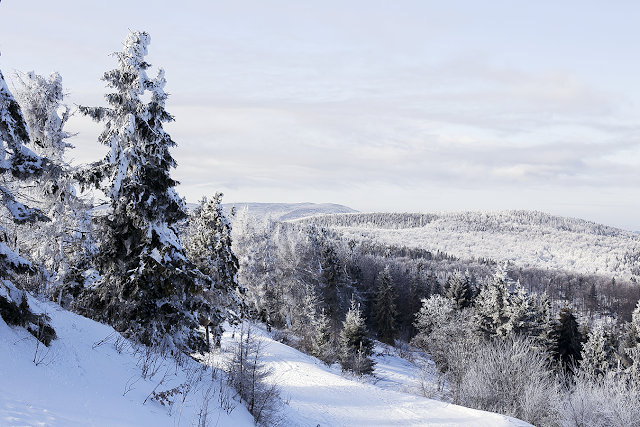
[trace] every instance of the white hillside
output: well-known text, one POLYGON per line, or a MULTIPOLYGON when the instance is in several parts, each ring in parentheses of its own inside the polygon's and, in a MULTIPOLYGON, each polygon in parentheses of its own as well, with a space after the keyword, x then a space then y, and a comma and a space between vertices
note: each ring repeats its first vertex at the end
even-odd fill
POLYGON ((635 233, 583 220, 556 216, 534 211, 501 211, 493 212, 472 211, 468 212, 445 212, 422 214, 351 214, 326 216, 312 219, 318 224, 338 230, 345 238, 359 241, 368 240, 393 245, 422 248, 428 250, 439 250, 461 258, 490 258, 497 261, 511 261, 520 266, 533 266, 542 268, 563 269, 584 273, 596 273, 623 276, 639 273, 640 236, 635 233))
MULTIPOLYGON (((9 327, 0 319, 0 426, 97 427, 167 427, 186 426, 253 427, 253 418, 241 404, 228 413, 221 409, 219 403, 220 390, 227 386, 211 379, 211 370, 203 370, 201 365, 189 359, 179 369, 171 359, 155 358, 148 373, 144 379, 144 353, 133 354, 131 348, 116 346, 112 328, 60 309, 55 304, 30 300, 30 305, 48 313, 59 338, 47 349, 40 346, 37 352, 35 339, 23 329, 9 327), (157 393, 179 387, 183 384, 195 384, 182 400, 182 394, 173 395, 174 405, 170 408, 148 398, 155 389, 157 393), (200 423, 207 395, 209 399, 207 423, 200 423), (201 373, 201 382, 194 383, 193 378, 201 373)), ((327 367, 315 359, 271 339, 264 331, 260 337, 266 344, 264 359, 274 374, 271 378, 280 385, 287 403, 283 408, 284 426, 317 427, 398 426, 525 427, 528 423, 501 415, 465 408, 395 391, 394 388, 408 389, 415 385, 415 367, 399 359, 389 358, 379 359, 379 384, 364 383, 340 375, 340 370, 327 367)), ((224 335, 223 349, 232 343, 230 331, 224 335)), ((224 353, 211 359, 217 366, 226 357, 224 353)))
POLYGON ((229 203, 223 204, 226 213, 234 206, 238 211, 247 209, 249 215, 260 218, 270 217, 275 220, 291 220, 318 215, 345 213, 356 213, 357 211, 346 206, 337 204, 325 203, 320 204, 312 203, 229 203))

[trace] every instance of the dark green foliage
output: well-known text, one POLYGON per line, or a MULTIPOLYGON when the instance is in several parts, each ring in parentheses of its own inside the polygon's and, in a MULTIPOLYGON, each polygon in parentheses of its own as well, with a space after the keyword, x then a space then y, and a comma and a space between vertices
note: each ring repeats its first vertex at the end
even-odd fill
POLYGON ((30 310, 25 293, 23 293, 20 304, 18 304, 14 301, 3 296, 0 296, 0 317, 9 325, 24 327, 37 339, 45 345, 49 346, 52 340, 56 338, 55 330, 49 324, 50 318, 44 314, 35 314, 30 310))
POLYGON ((571 307, 565 306, 561 311, 559 315, 559 322, 556 327, 556 359, 562 363, 565 368, 570 368, 573 364, 577 363, 581 360, 582 342, 583 338, 579 329, 579 325, 571 307))
POLYGON ((378 283, 375 296, 374 309, 374 315, 377 327, 377 333, 378 339, 382 342, 393 345, 396 334, 396 323, 397 311, 395 301, 396 298, 395 291, 389 268, 386 267, 378 276, 378 283))
POLYGON ((471 306, 473 299, 474 293, 469 274, 462 275, 458 270, 453 275, 449 276, 446 287, 447 289, 445 296, 448 298, 452 299, 455 308, 459 310, 471 306))
POLYGON ((110 197, 111 212, 100 220, 99 252, 95 259, 96 266, 102 277, 94 286, 87 288, 74 304, 78 311, 97 320, 111 324, 117 331, 144 344, 161 344, 189 351, 206 349, 206 343, 196 331, 199 317, 207 318, 217 314, 203 296, 203 292, 212 287, 211 279, 200 271, 185 255, 175 227, 177 222, 187 217, 184 202, 173 189, 177 183, 168 172, 177 165, 168 150, 176 144, 163 129, 162 123, 174 120, 163 108, 168 95, 164 91, 164 71, 160 69, 156 78, 150 80, 145 71, 150 65, 144 61, 150 39, 146 32, 131 32, 125 40, 123 51, 114 54, 120 64, 118 68, 104 74, 102 79, 117 92, 104 96, 111 108, 97 108, 80 107, 80 112, 106 124, 99 141, 111 148, 102 163, 88 173, 87 181, 96 184, 110 197), (139 97, 147 90, 152 91, 151 102, 144 104, 139 97), (97 176, 108 178, 104 185, 97 176))

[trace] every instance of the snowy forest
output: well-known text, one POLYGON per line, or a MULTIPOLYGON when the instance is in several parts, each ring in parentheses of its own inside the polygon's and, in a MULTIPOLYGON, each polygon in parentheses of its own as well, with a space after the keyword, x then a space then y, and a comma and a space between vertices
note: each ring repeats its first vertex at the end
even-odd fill
MULTIPOLYGON (((4 148, 0 161, 2 205, 0 220, 0 316, 6 324, 25 329, 46 347, 57 339, 50 317, 30 307, 29 296, 50 300, 63 309, 111 326, 134 345, 180 359, 217 351, 225 329, 252 323, 262 327, 274 338, 358 379, 376 378, 376 346, 382 345, 411 361, 422 360, 421 369, 437 378, 436 388, 424 389, 425 397, 514 417, 537 426, 640 426, 640 288, 638 284, 640 240, 632 233, 592 223, 525 211, 509 211, 498 214, 329 214, 288 221, 252 216, 245 208, 223 212, 221 193, 204 196, 195 209, 188 210, 170 173, 177 165, 169 150, 176 145, 162 125, 174 119, 166 109, 165 70, 150 78, 146 58, 150 37, 146 32, 130 32, 121 51, 112 54, 118 65, 101 76, 108 89, 103 107, 68 106, 61 75, 17 71, 7 79, 0 72, 0 135, 4 148), (73 113, 104 124, 99 140, 106 148, 105 156, 91 164, 73 165, 69 161, 74 133, 64 127, 73 113), (541 250, 536 244, 542 234, 553 237, 541 250), (443 221, 453 217, 465 226, 460 230, 443 221), (106 196, 106 205, 99 205, 97 193, 106 196), (556 258, 546 265, 533 260, 556 258), (390 235, 391 230, 415 233, 390 235)), ((257 372, 259 347, 251 338, 251 329, 241 328, 239 343, 225 378, 254 417, 255 425, 287 425, 277 413, 279 393, 264 381, 269 372, 257 372)))

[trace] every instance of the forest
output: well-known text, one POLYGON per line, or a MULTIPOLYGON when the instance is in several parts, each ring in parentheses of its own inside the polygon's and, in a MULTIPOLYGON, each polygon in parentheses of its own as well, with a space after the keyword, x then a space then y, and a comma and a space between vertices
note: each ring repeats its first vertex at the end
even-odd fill
MULTIPOLYGON (((439 376, 438 397, 449 402, 516 417, 536 425, 640 425, 640 313, 636 240, 625 231, 582 221, 518 211, 469 219, 461 235, 475 245, 479 231, 487 241, 516 233, 523 242, 534 240, 529 224, 554 228, 560 247, 571 231, 584 234, 582 263, 600 264, 600 253, 588 258, 595 241, 618 248, 616 266, 595 271, 543 267, 530 263, 492 258, 481 253, 467 257, 451 254, 446 247, 429 249, 379 238, 362 230, 395 229, 421 230, 438 223, 444 214, 335 214, 288 221, 255 218, 244 209, 224 214, 221 193, 205 197, 189 212, 169 173, 177 165, 169 150, 176 145, 162 125, 174 119, 165 109, 164 70, 149 78, 145 58, 150 38, 146 32, 130 32, 121 51, 114 54, 118 66, 101 77, 112 91, 104 96, 108 107, 67 106, 60 74, 14 73, 12 91, 0 72, 0 136, 5 150, 0 160, 2 203, 0 222, 0 315, 7 324, 25 328, 45 346, 57 338, 47 316, 31 311, 25 293, 48 298, 68 310, 109 325, 132 342, 170 354, 200 354, 217 345, 224 326, 250 320, 263 323, 278 340, 356 376, 375 376, 374 340, 409 353, 421 353, 433 360, 439 376), (93 164, 73 165, 68 162, 72 133, 64 128, 71 114, 80 114, 105 125, 99 139, 108 152, 93 164), (108 198, 107 209, 94 205, 93 190, 98 190, 108 198), (612 240, 621 236, 631 242, 627 247, 612 240), (146 91, 152 95, 148 103, 141 99, 146 91)), ((239 392, 247 386, 240 375, 229 380, 239 392)))

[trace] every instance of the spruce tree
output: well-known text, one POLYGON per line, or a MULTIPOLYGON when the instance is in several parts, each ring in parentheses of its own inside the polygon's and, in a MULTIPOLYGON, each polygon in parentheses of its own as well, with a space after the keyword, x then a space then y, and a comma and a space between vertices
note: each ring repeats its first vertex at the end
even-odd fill
POLYGON ((213 283, 205 292, 205 296, 213 308, 213 316, 208 319, 212 328, 218 337, 222 334, 221 325, 225 320, 234 324, 245 309, 240 298, 244 291, 237 283, 237 274, 239 267, 238 259, 232 251, 231 224, 224 214, 221 202, 223 193, 216 193, 211 199, 203 198, 198 206, 190 217, 190 222, 184 236, 186 253, 188 257, 200 271, 212 279, 213 283))
POLYGON ((589 332, 581 352, 581 356, 580 367, 589 377, 595 380, 602 380, 605 376, 612 366, 611 362, 612 358, 612 349, 608 341, 604 328, 600 325, 595 325, 589 332))
POLYGON ((459 310, 471 306, 473 298, 473 289, 471 283, 471 279, 468 272, 463 276, 459 271, 457 271, 447 279, 447 290, 445 296, 453 300, 455 309, 459 310))
POLYGON ((215 311, 203 297, 203 292, 211 288, 212 281, 187 259, 175 227, 177 222, 186 218, 185 204, 174 189, 177 184, 170 176, 170 170, 177 166, 168 149, 177 145, 163 129, 163 123, 172 121, 173 117, 164 109, 166 99, 164 70, 160 69, 155 78, 148 78, 146 71, 150 66, 145 60, 150 39, 148 33, 134 31, 126 37, 122 52, 113 53, 119 67, 103 74, 102 79, 114 92, 104 95, 109 107, 79 107, 80 112, 106 125, 98 140, 109 148, 108 155, 88 172, 85 181, 96 184, 110 199, 110 211, 101 219, 102 231, 96 263, 102 278, 93 286, 87 289, 76 304, 78 310, 95 319, 111 324, 118 331, 146 345, 160 344, 186 351, 206 349, 205 341, 196 331, 199 317, 215 316, 215 311), (145 104, 140 97, 147 91, 151 92, 151 101, 145 104))
POLYGON ((580 332, 578 323, 573 311, 569 306, 565 306, 561 311, 559 315, 559 321, 556 327, 556 337, 557 341, 556 348, 556 359, 560 361, 565 368, 570 368, 573 364, 577 363, 581 360, 582 342, 582 336, 580 332))
POLYGON ((90 266, 89 258, 94 249, 90 210, 92 206, 90 201, 76 195, 74 174, 77 168, 71 166, 65 159, 66 150, 74 147, 66 141, 75 135, 63 130, 71 115, 70 108, 63 103, 65 95, 61 77, 56 71, 46 78, 31 71, 26 73, 16 73, 16 98, 20 105, 30 132, 30 139, 35 153, 49 160, 50 165, 42 175, 24 182, 20 191, 26 192, 33 201, 52 221, 29 226, 24 232, 28 235, 26 247, 32 253, 33 261, 41 266, 45 272, 40 291, 62 302, 62 290, 65 285, 72 287, 83 281, 82 276, 90 266))
POLYGON ((0 172, 3 176, 0 194, 3 208, 1 212, 0 239, 0 316, 6 323, 25 327, 38 339, 47 345, 55 336, 55 332, 48 322, 47 316, 43 314, 35 314, 29 305, 27 295, 24 289, 18 289, 13 282, 26 274, 33 274, 35 270, 31 263, 18 253, 18 236, 14 234, 11 239, 11 232, 6 228, 11 224, 26 224, 49 220, 38 208, 30 208, 18 200, 11 187, 17 187, 17 182, 39 176, 49 166, 47 161, 36 154, 25 145, 29 142, 29 132, 19 105, 7 87, 4 77, 0 70, 0 142, 2 146, 0 152, 0 172))
POLYGON ((373 373, 375 362, 370 358, 373 354, 374 344, 372 340, 368 338, 368 333, 359 305, 352 299, 350 308, 343 323, 343 327, 339 335, 339 363, 344 371, 350 371, 359 376, 373 373))
POLYGON ((507 299, 509 294, 507 273, 504 268, 498 267, 493 279, 488 282, 481 290, 475 302, 475 309, 474 322, 476 326, 477 333, 485 338, 491 338, 497 336, 506 336, 508 332, 504 327, 508 321, 507 304, 507 299))
POLYGON ((382 342, 393 345, 396 334, 396 323, 397 311, 395 303, 396 294, 388 265, 379 275, 377 279, 377 287, 375 295, 374 310, 374 315, 377 326, 377 333, 378 339, 382 342))

